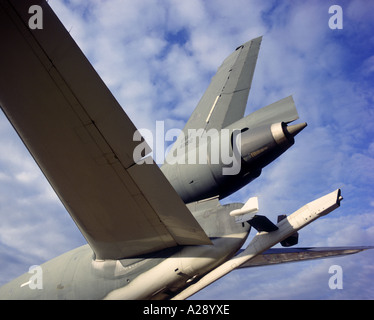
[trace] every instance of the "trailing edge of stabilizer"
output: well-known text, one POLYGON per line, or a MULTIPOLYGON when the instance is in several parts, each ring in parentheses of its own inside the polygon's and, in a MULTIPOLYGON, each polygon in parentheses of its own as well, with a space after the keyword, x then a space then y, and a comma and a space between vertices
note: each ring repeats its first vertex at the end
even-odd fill
POLYGON ((181 300, 189 297, 227 274, 271 247, 290 236, 299 230, 320 217, 325 215, 331 212, 340 206, 340 201, 343 199, 341 195, 341 190, 338 189, 324 196, 305 205, 281 221, 277 224, 278 230, 270 232, 258 232, 244 251, 215 269, 203 277, 197 282, 180 293, 173 298, 175 300, 181 300))

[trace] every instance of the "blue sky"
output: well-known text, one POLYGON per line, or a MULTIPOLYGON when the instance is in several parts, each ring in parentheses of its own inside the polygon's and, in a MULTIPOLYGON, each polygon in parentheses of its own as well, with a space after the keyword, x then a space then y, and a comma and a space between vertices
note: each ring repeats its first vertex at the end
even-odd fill
MULTIPOLYGON (((318 220, 301 231, 299 246, 329 246, 374 245, 374 94, 372 89, 374 81, 374 2, 362 0, 348 1, 297 1, 223 0, 205 1, 199 0, 177 1, 167 0, 57 1, 51 0, 50 4, 137 127, 154 130, 156 121, 165 120, 166 129, 183 127, 223 59, 241 44, 263 34, 263 40, 248 102, 246 114, 292 94, 294 98, 301 120, 308 122, 308 127, 296 137, 296 144, 276 161, 263 170, 262 176, 224 201, 245 201, 252 196, 259 196, 260 212, 274 221, 279 213, 291 213, 304 204, 338 188, 342 189, 344 200, 341 207, 329 215, 318 220), (328 23, 331 16, 328 12, 330 5, 340 5, 343 10, 343 30, 330 30, 328 23)), ((1 263, 0 285, 27 271, 29 266, 41 263, 85 243, 83 238, 3 114, 0 114, 0 258, 1 263)), ((372 250, 354 256, 235 271, 194 296, 193 299, 374 299, 374 254, 372 250), (334 264, 340 265, 343 271, 344 289, 332 290, 328 287, 329 267, 334 264)))

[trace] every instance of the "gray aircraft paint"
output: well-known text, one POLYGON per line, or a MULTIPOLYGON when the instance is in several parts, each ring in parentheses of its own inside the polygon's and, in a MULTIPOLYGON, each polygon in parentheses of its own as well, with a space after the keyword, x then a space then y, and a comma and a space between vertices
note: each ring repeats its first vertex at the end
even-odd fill
MULTIPOLYGON (((295 137, 307 124, 289 124, 299 118, 291 96, 243 117, 262 38, 256 38, 240 46, 224 61, 183 130, 184 136, 177 140, 171 152, 184 143, 189 129, 240 132, 240 174, 225 175, 223 169, 228 166, 225 162, 172 166, 166 163, 161 169, 154 163, 138 165, 133 152, 139 142, 132 138, 137 130, 44 0, 34 1, 43 11, 43 29, 29 28, 29 7, 27 2, 0 0, 0 30, 4 47, 0 52, 0 66, 2 70, 0 81, 0 105, 86 239, 88 244, 68 252, 43 264, 35 271, 42 271, 40 287, 33 285, 34 276, 28 272, 0 288, 0 299, 155 299, 186 298, 238 267, 250 267, 253 260, 256 266, 284 262, 284 255, 279 258, 273 253, 271 263, 266 259, 255 259, 261 253, 316 219, 322 214, 326 214, 340 206, 340 189, 305 206, 277 224, 273 231, 260 231, 243 252, 239 252, 251 229, 250 221, 237 224, 230 213, 244 207, 240 203, 221 205, 218 200, 237 190, 259 176, 263 168, 293 145, 295 137)), ((356 252, 369 248, 353 247, 327 250, 314 248, 313 256, 318 258, 356 252)), ((287 255, 288 262, 301 260, 298 255, 287 255)), ((306 252, 301 248, 297 252, 306 252)))

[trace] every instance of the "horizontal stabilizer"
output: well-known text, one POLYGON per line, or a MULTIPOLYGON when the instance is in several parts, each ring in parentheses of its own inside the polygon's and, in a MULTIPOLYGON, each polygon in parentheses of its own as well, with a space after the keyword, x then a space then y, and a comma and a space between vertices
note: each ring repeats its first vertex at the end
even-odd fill
POLYGON ((359 246, 353 247, 330 247, 292 248, 274 248, 270 249, 241 265, 239 268, 244 268, 278 264, 310 260, 315 259, 320 259, 332 257, 336 256, 340 256, 358 253, 364 250, 373 249, 374 247, 366 246, 359 246))

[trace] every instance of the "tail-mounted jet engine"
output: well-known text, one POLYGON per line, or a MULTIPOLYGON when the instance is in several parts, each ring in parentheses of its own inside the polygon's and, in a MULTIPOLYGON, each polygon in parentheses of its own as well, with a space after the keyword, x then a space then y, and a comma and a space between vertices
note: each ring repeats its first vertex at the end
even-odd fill
MULTIPOLYGON (((196 145, 195 149, 188 149, 188 153, 182 154, 181 159, 186 160, 182 163, 178 162, 171 164, 167 163, 162 166, 162 170, 185 203, 196 201, 215 196, 223 198, 238 190, 253 180, 260 176, 262 169, 278 157, 294 144, 294 137, 308 125, 304 123, 293 125, 288 125, 284 122, 279 122, 272 124, 267 124, 253 128, 245 125, 246 117, 233 124, 229 128, 232 135, 228 140, 230 152, 233 156, 233 163, 229 164, 225 163, 222 157, 217 157, 218 162, 212 161, 212 151, 220 150, 222 152, 225 140, 220 132, 204 141, 206 145, 205 152, 207 161, 202 164, 197 160, 193 164, 189 163, 190 155, 194 156, 199 155, 204 148, 202 143, 196 145), (228 169, 237 169, 230 172, 228 169), (236 128, 245 128, 241 130, 236 128)), ((191 146, 186 139, 186 146, 191 146)))
POLYGON ((261 126, 251 130, 246 128, 240 133, 240 151, 244 166, 254 168, 263 168, 278 157, 294 144, 294 137, 308 125, 304 123, 288 126, 285 122, 273 123, 275 124, 261 126))

